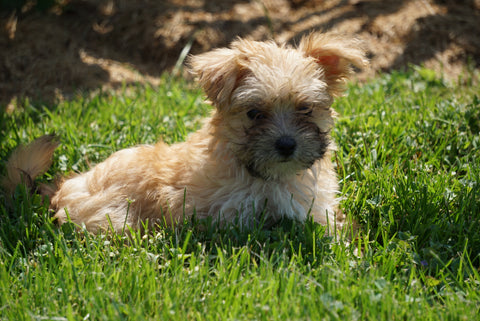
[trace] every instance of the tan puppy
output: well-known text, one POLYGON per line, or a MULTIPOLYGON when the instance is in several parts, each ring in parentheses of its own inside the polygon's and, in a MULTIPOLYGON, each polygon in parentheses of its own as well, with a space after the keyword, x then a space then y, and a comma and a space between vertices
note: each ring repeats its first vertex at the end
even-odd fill
MULTIPOLYGON (((219 49, 191 58, 192 71, 216 108, 211 118, 207 119, 203 128, 189 136, 187 141, 169 146, 163 143, 152 146, 145 145, 118 151, 89 171, 64 180, 52 193, 51 206, 59 223, 65 223, 68 218, 94 232, 109 228, 108 216, 115 231, 120 232, 126 224, 135 229, 140 228, 147 222, 151 226, 160 222, 173 224, 195 213, 198 219, 210 217, 221 222, 231 222, 237 219, 242 224, 251 224, 264 212, 268 220, 275 221, 284 217, 304 222, 310 214, 316 222, 338 229, 342 227, 343 216, 337 207, 338 184, 331 160, 331 151, 335 148, 330 136, 335 113, 330 106, 334 97, 342 93, 345 80, 350 73, 350 64, 361 67, 368 63, 357 41, 329 34, 312 34, 301 40, 297 47, 279 46, 274 43, 239 40, 232 43, 230 48, 219 49)), ((30 181, 48 168, 50 159, 57 144, 51 137, 44 136, 27 147, 19 150, 11 157, 3 184, 8 191, 21 181, 21 174, 30 181)))

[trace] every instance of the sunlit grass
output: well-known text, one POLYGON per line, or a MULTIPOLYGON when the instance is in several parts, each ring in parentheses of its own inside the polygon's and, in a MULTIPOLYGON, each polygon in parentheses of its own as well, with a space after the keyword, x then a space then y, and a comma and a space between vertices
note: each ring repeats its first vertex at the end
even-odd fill
MULTIPOLYGON (((12 203, 2 196, 0 210, 0 320, 230 320, 475 320, 480 313, 480 193, 479 189, 480 163, 480 102, 478 86, 463 86, 446 82, 424 69, 418 68, 412 72, 384 75, 366 84, 350 86, 347 96, 334 103, 339 116, 334 134, 338 147, 335 159, 342 188, 342 207, 347 214, 359 222, 362 228, 358 239, 350 246, 324 236, 324 227, 308 222, 304 225, 286 221, 270 229, 254 228, 245 231, 237 226, 197 228, 194 220, 176 230, 160 229, 149 235, 133 234, 131 239, 121 235, 92 235, 76 231, 68 224, 56 228, 41 198, 19 188, 12 203), (362 256, 353 255, 357 246, 362 249, 362 256)), ((16 146, 46 133, 56 132, 63 143, 55 154, 54 166, 41 180, 51 180, 57 172, 81 171, 104 159, 114 151, 139 143, 153 143, 160 139, 170 143, 181 140, 200 126, 200 119, 209 114, 210 108, 204 104, 202 94, 189 83, 165 78, 160 88, 128 87, 122 92, 79 96, 48 107, 25 102, 13 113, 0 115, 0 156, 3 161, 16 146)))

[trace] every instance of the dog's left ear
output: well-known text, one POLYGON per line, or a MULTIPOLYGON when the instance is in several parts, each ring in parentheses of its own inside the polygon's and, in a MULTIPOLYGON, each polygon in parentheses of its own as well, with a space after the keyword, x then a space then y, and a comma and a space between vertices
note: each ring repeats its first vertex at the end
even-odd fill
POLYGON ((306 56, 313 57, 323 70, 325 79, 328 86, 328 90, 332 96, 338 96, 342 94, 345 89, 345 82, 352 72, 351 64, 359 68, 364 67, 368 65, 368 60, 366 57, 360 41, 356 39, 350 39, 344 36, 327 33, 323 34, 317 33, 313 33, 303 38, 302 38, 298 46, 298 50, 303 51, 306 56))
POLYGON ((221 110, 229 104, 231 94, 245 73, 243 70, 245 69, 240 62, 241 58, 238 51, 230 48, 221 48, 202 54, 189 57, 189 64, 191 72, 197 77, 199 83, 204 90, 210 100, 221 110))

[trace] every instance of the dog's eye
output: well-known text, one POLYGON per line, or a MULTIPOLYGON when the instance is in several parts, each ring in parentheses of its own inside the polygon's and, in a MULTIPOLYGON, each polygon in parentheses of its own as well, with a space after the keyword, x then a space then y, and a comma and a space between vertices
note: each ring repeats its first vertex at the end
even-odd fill
POLYGON ((257 120, 264 119, 265 117, 264 113, 257 109, 252 109, 247 112, 247 116, 252 120, 257 120))
POLYGON ((298 112, 306 116, 312 116, 313 110, 313 108, 309 105, 302 105, 297 108, 297 110, 298 112))

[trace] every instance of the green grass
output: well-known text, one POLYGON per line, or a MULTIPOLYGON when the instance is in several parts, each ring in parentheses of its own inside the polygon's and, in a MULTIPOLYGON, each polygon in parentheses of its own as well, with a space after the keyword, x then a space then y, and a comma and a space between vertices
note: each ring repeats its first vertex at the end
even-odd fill
MULTIPOLYGON (((76 231, 69 223, 57 229, 40 197, 17 188, 14 202, 8 202, 2 195, 0 201, 0 319, 5 320, 381 320, 478 320, 480 313, 480 109, 479 86, 466 80, 466 85, 448 83, 425 69, 417 68, 407 73, 391 73, 360 86, 351 86, 347 96, 336 101, 335 108, 340 114, 334 134, 339 148, 335 158, 341 183, 344 211, 363 226, 358 240, 350 246, 324 236, 324 227, 308 222, 304 225, 287 221, 267 230, 259 228, 243 230, 236 226, 197 229, 195 220, 176 230, 162 229, 151 235, 133 235, 130 240, 121 235, 91 235, 76 231), (361 258, 352 254, 357 246, 364 250, 361 258)), ((0 115, 0 156, 3 161, 19 143, 26 143, 45 133, 56 132, 63 143, 55 154, 54 166, 41 179, 48 182, 59 172, 81 171, 104 159, 114 151, 139 143, 152 143, 161 138, 170 143, 185 139, 186 135, 200 126, 200 119, 209 114, 209 107, 202 103, 202 94, 192 84, 166 78, 159 88, 127 87, 120 93, 104 93, 75 97, 51 106, 24 101, 13 114, 0 115)))

